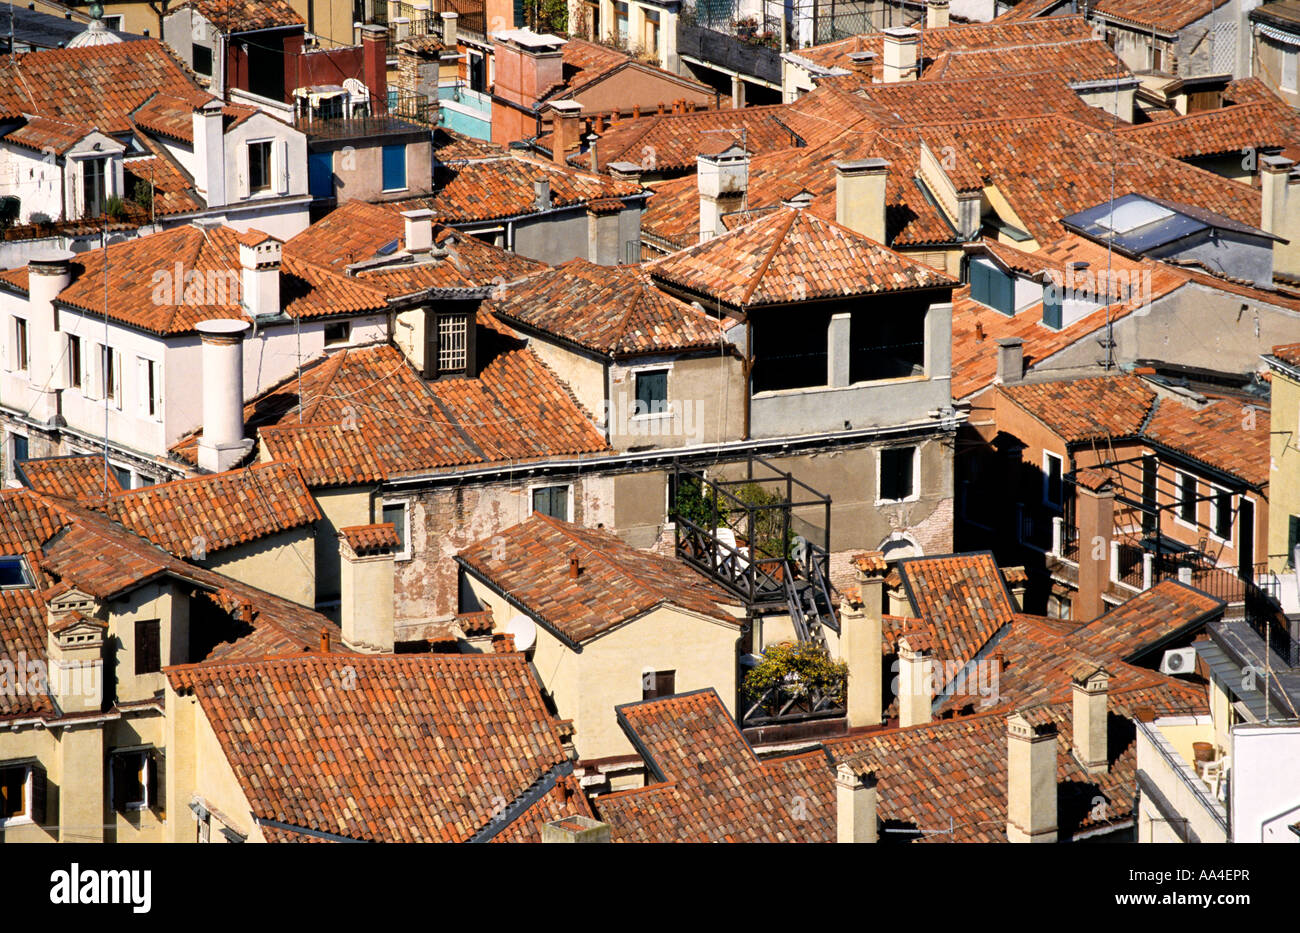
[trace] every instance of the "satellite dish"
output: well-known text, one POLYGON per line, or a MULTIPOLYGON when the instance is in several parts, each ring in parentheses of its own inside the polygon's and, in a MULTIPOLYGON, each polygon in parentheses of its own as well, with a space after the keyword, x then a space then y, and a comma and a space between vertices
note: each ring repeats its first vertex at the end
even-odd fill
POLYGON ((520 614, 515 616, 506 624, 506 632, 514 636, 514 643, 516 651, 526 651, 534 645, 536 638, 536 627, 534 622, 526 616, 520 614))

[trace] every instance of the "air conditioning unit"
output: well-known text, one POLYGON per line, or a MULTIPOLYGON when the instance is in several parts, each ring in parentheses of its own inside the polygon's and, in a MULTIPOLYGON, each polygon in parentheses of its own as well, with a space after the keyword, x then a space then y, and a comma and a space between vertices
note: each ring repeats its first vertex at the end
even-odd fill
POLYGON ((1178 649, 1172 649, 1165 652, 1158 671, 1167 674, 1190 674, 1195 672, 1196 662, 1196 652, 1194 648, 1189 647, 1178 649))

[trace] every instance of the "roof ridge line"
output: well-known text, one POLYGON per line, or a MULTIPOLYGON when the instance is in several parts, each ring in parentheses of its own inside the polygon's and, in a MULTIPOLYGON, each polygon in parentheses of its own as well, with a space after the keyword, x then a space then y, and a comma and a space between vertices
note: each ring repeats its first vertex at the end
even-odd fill
POLYGON ((775 255, 799 216, 799 209, 793 208, 785 208, 790 214, 775 237, 769 250, 741 297, 741 307, 747 307, 761 280, 765 275, 775 255))

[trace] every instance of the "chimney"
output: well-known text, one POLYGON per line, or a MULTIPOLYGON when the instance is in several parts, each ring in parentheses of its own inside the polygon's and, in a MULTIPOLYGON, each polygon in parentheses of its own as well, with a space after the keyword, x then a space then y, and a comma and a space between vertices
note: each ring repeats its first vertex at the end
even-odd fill
POLYGON ((945 28, 950 24, 949 13, 949 0, 928 0, 926 12, 926 29, 945 28))
POLYGON ((578 146, 581 129, 580 124, 582 113, 582 105, 575 101, 563 100, 553 102, 549 106, 553 113, 552 126, 552 160, 559 165, 567 165, 567 154, 569 150, 578 146))
POLYGON ((885 83, 896 83, 916 80, 919 76, 921 49, 921 33, 915 29, 907 27, 894 27, 883 30, 884 36, 883 56, 884 60, 883 79, 885 83))
POLYGON ((388 34, 385 26, 369 23, 362 26, 362 40, 363 80, 370 94, 371 115, 385 114, 387 107, 387 42, 388 34))
POLYGON ((1007 772, 1007 837, 1010 842, 1054 843, 1057 839, 1057 728, 1046 714, 1046 706, 1021 709, 1007 718, 1008 747, 1007 772))
POLYGON ((999 384, 1008 385, 1016 384, 1022 380, 1024 372, 1023 338, 1018 337, 1007 337, 997 339, 997 363, 996 380, 999 384))
POLYGON ((1072 620, 1088 623, 1108 610, 1102 596, 1110 587, 1110 545, 1114 536, 1115 491, 1111 483, 1094 471, 1082 471, 1076 482, 1076 517, 1079 544, 1078 563, 1078 588, 1072 608, 1072 620))
POLYGON ((859 771, 847 763, 841 763, 836 770, 836 843, 876 843, 878 839, 877 800, 877 781, 873 771, 859 771))
POLYGON ((413 254, 427 254, 432 250, 433 244, 432 221, 434 211, 427 209, 415 209, 401 212, 405 222, 404 231, 406 252, 413 254))
POLYGON ((836 222, 882 245, 886 245, 886 186, 889 164, 885 159, 874 158, 862 160, 834 163, 836 174, 836 222))
POLYGON ((71 281, 70 262, 74 255, 71 251, 51 250, 32 257, 28 262, 28 293, 27 308, 28 326, 29 382, 35 386, 41 386, 27 414, 47 424, 59 417, 57 390, 66 387, 67 381, 63 355, 68 335, 57 333, 54 302, 71 281))
POLYGON ((454 11, 446 11, 441 13, 443 33, 442 40, 444 47, 451 52, 455 52, 458 40, 458 13, 454 11))
POLYGON ((226 205, 225 181, 226 163, 224 148, 223 105, 221 100, 214 98, 192 112, 192 128, 195 164, 195 187, 210 209, 226 205))
POLYGON ((569 553, 569 561, 568 576, 570 580, 577 580, 580 575, 580 567, 579 558, 576 551, 569 553))
POLYGON ((338 530, 340 561, 340 618, 342 642, 354 651, 369 653, 391 653, 394 649, 394 594, 395 554, 402 547, 393 522, 343 527, 338 530))
POLYGON ((611 832, 609 825, 581 815, 577 815, 556 820, 543 824, 541 832, 541 842, 546 843, 609 843, 611 832))
POLYGON ((868 51, 855 51, 848 54, 852 69, 858 73, 869 76, 873 75, 876 62, 876 57, 875 53, 868 51))
POLYGON ((616 161, 606 166, 609 175, 616 180, 640 183, 643 167, 635 163, 622 161, 616 161))
POLYGON ((534 206, 537 211, 545 211, 550 209, 552 205, 550 182, 548 178, 544 176, 540 176, 534 180, 534 189, 535 195, 534 206))
POLYGON ((330 653, 330 645, 331 641, 329 629, 322 629, 320 633, 320 649, 322 653, 330 653))
POLYGON ((1289 240, 1287 244, 1273 243, 1274 272, 1300 277, 1300 187, 1296 187, 1300 180, 1295 175, 1295 161, 1279 155, 1261 157, 1260 164, 1262 211, 1261 228, 1267 232, 1289 240))
POLYGON ((899 673, 898 683, 899 715, 899 726, 906 727, 931 722, 933 691, 933 668, 934 662, 930 635, 926 632, 914 631, 901 636, 898 643, 899 673))
POLYGON ((203 429, 198 445, 198 467, 209 472, 222 472, 232 467, 252 448, 252 442, 243 437, 243 339, 250 326, 248 322, 234 319, 213 319, 196 324, 202 343, 203 429))
POLYGON ((594 132, 590 132, 584 139, 587 144, 590 155, 591 172, 600 173, 600 168, 598 158, 598 145, 599 135, 594 132))
MULTIPOLYGON (((58 709, 65 713, 101 712, 103 698, 103 659, 108 625, 94 616, 97 606, 90 600, 69 600, 75 593, 65 593, 62 598, 57 598, 49 604, 47 623, 48 690, 58 709)), ((9 684, 25 685, 31 679, 20 666, 17 679, 9 684)), ((14 663, 23 664, 21 652, 14 663)))
POLYGON ((280 277, 282 250, 282 242, 270 235, 254 229, 237 235, 241 271, 243 304, 251 318, 281 315, 280 277))
POLYGON ((872 552, 854 557, 862 606, 853 608, 847 601, 842 602, 840 611, 841 627, 840 655, 848 666, 849 684, 847 719, 849 728, 880 725, 883 711, 882 690, 882 641, 884 582, 887 566, 881 552, 872 552))
POLYGON ((700 201, 700 242, 704 242, 724 233, 725 229, 721 219, 723 214, 738 210, 744 202, 748 181, 750 154, 740 147, 733 144, 723 151, 714 155, 698 155, 697 160, 697 183, 700 201))
POLYGON ((1090 774, 1107 773, 1109 765, 1108 732, 1108 672, 1102 667, 1093 663, 1086 663, 1072 673, 1074 753, 1079 763, 1090 774))

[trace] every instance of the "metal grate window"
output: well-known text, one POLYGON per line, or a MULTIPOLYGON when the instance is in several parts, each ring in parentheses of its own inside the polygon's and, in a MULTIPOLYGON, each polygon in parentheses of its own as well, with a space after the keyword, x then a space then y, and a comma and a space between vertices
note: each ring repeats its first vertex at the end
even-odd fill
POLYGON ((467 314, 441 316, 438 321, 438 372, 464 370, 467 364, 467 314))

